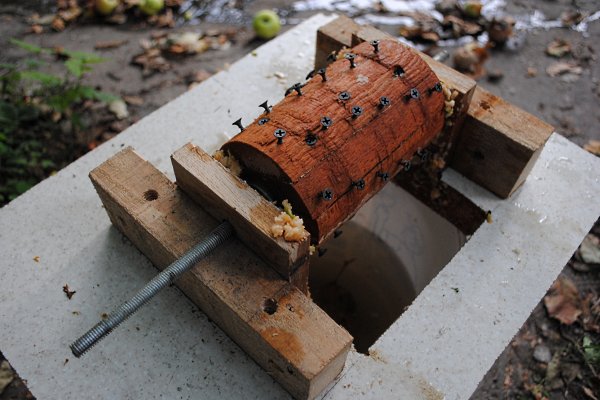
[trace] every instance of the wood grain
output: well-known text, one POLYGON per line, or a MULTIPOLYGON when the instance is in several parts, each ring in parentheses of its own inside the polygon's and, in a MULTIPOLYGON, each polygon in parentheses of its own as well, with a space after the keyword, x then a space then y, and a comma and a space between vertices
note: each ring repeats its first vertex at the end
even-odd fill
POLYGON ((356 67, 351 69, 349 60, 340 59, 326 67, 327 81, 318 76, 311 79, 302 90, 303 94, 291 93, 266 116, 270 120, 262 125, 255 122, 223 146, 223 150, 234 155, 243 165, 243 177, 253 182, 259 181, 261 186, 277 200, 289 199, 295 210, 304 220, 314 242, 319 243, 356 212, 360 206, 381 189, 387 181, 377 175, 385 173, 391 177, 402 168, 401 161, 412 156, 417 149, 426 147, 440 131, 444 125, 443 109, 444 99, 443 93, 430 90, 439 80, 424 61, 412 50, 396 41, 383 40, 376 54, 370 44, 364 43, 350 49, 355 56, 356 67), (333 125, 327 130, 321 129, 320 121, 325 115, 333 120, 333 125), (283 143, 279 144, 273 134, 279 128, 287 131, 283 143), (366 182, 364 190, 355 190, 351 184, 362 179, 366 182), (320 195, 326 188, 332 191, 333 199, 327 202, 320 195), (385 95, 392 104, 383 108, 378 107, 379 101, 385 95), (317 143, 310 147, 305 141, 308 134, 317 137, 317 143), (362 107, 362 114, 354 119, 350 111, 356 106, 362 107), (417 89, 420 94, 418 99, 406 99, 412 89, 417 89), (339 100, 338 95, 343 92, 351 93, 348 101, 339 100), (404 72, 397 77, 394 71, 400 66, 404 72))
POLYGON ((479 87, 474 95, 465 120, 461 134, 456 144, 456 149, 450 165, 470 179, 503 198, 507 198, 522 185, 542 150, 544 145, 555 128, 530 114, 479 87))
MULTIPOLYGON (((176 285, 277 381, 297 399, 311 399, 321 392, 342 369, 353 338, 333 321, 306 296, 290 283, 284 280, 235 237, 217 249, 177 281, 176 285), (276 311, 269 315, 264 307, 267 300, 278 305, 276 311)), ((92 171, 90 177, 113 224, 161 270, 192 247, 201 238, 218 224, 217 220, 204 211, 154 167, 129 148, 120 152, 92 171)))
POLYGON ((280 214, 280 210, 244 182, 232 174, 218 162, 200 148, 190 143, 177 150, 171 157, 172 162, 178 186, 183 190, 214 217, 220 220, 228 220, 234 227, 236 233, 241 240, 287 280, 294 274, 297 269, 306 263, 309 255, 309 238, 299 242, 287 242, 282 238, 274 238, 270 230, 276 216, 280 214))

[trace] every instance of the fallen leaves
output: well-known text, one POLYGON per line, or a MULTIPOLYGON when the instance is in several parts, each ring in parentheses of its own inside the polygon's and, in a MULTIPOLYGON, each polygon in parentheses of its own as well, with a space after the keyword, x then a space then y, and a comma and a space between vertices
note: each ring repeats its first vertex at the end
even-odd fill
POLYGON ((600 140, 595 140, 593 139, 583 146, 584 149, 597 156, 600 156, 600 140))
POLYGON ((558 61, 552 64, 546 68, 546 71, 549 76, 554 77, 562 75, 569 73, 570 74, 581 75, 583 71, 582 67, 573 62, 558 61))
POLYGON ((108 41, 100 41, 95 44, 94 49, 98 50, 102 50, 111 49, 117 48, 129 42, 127 41, 129 40, 110 40, 108 41))
POLYGON ((559 58, 563 57, 572 52, 572 48, 569 42, 565 40, 561 39, 554 39, 546 48, 546 54, 553 57, 559 58))
POLYGON ((553 284, 548 293, 544 298, 544 303, 549 316, 558 320, 563 324, 570 325, 574 323, 582 313, 581 304, 578 289, 571 280, 565 277, 559 277, 553 284))
POLYGON ((455 68, 475 78, 481 77, 484 73, 483 63, 487 60, 489 54, 486 47, 482 46, 475 42, 471 42, 455 50, 453 54, 453 63, 455 68))
POLYGON ((0 395, 4 390, 13 380, 15 376, 14 372, 13 371, 8 362, 8 361, 5 360, 0 363, 0 395))
POLYGON ((69 300, 71 299, 76 292, 76 291, 71 291, 68 284, 65 284, 62 289, 63 289, 63 291, 69 300))

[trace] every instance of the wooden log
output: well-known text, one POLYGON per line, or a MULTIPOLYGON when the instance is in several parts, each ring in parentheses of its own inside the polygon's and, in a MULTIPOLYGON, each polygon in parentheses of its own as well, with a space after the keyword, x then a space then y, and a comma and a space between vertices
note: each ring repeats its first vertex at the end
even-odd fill
POLYGON ((227 220, 233 225, 237 235, 245 244, 259 255, 285 279, 289 280, 298 268, 306 264, 309 256, 309 238, 298 242, 287 242, 282 238, 274 238, 270 231, 276 217, 282 212, 274 205, 237 177, 231 174, 224 166, 198 147, 190 143, 184 146, 173 154, 171 158, 178 186, 214 217, 221 220, 227 220))
MULTIPOLYGON (((177 281, 176 285, 263 368, 297 399, 312 399, 328 385, 342 369, 352 341, 351 336, 308 298, 295 287, 282 279, 258 257, 235 237, 217 249, 177 281)), ((126 236, 159 268, 163 268, 182 255, 218 224, 217 220, 203 210, 154 167, 136 154, 131 148, 126 148, 92 171, 90 177, 113 224, 126 236)))
POLYGON ((503 198, 509 197, 525 180, 542 150, 544 145, 555 128, 530 114, 479 87, 474 95, 463 126, 461 134, 455 146, 456 150, 451 161, 451 166, 470 179, 503 198))
POLYGON ((382 188, 389 178, 403 168, 401 162, 429 144, 444 126, 444 97, 437 77, 413 50, 395 41, 383 39, 376 49, 366 42, 351 49, 354 60, 340 59, 327 67, 325 80, 320 76, 313 77, 302 89, 301 94, 293 93, 223 146, 223 150, 232 154, 243 166, 243 177, 260 186, 276 200, 289 199, 296 213, 302 217, 314 243, 319 243, 356 212, 358 208, 382 188), (280 144, 274 135, 276 129, 282 129, 287 133, 280 144), (321 125, 322 116, 330 118, 334 123, 326 130, 321 125), (360 191, 352 185, 360 180, 365 185, 360 191), (329 189, 332 198, 325 198, 320 194, 329 189), (380 106, 380 100, 383 96, 391 103, 380 106), (346 100, 340 99, 340 93, 348 93, 350 98, 346 100))

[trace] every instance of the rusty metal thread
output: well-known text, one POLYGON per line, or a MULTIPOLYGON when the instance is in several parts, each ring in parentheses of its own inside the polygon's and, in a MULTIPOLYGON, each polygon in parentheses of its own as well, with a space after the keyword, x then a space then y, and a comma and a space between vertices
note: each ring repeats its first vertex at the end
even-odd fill
POLYGON ((230 223, 225 221, 206 236, 203 240, 161 272, 154 278, 131 299, 123 304, 105 319, 101 321, 73 343, 70 346, 72 352, 75 357, 79 357, 82 355, 145 304, 162 289, 167 286, 172 284, 180 275, 189 270, 213 250, 217 247, 222 244, 234 234, 233 229, 230 223))

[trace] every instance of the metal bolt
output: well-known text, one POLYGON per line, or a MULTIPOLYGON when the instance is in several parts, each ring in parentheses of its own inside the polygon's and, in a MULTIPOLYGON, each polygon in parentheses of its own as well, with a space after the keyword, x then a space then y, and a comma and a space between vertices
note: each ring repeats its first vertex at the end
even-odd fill
POLYGON ((429 151, 427 150, 418 149, 416 153, 416 155, 420 158, 422 162, 424 162, 428 159, 429 155, 429 151))
POLYGON ((390 105, 391 104, 391 100, 387 97, 386 96, 382 96, 381 98, 380 96, 378 108, 381 109, 382 109, 385 107, 390 105))
POLYGON ((356 67, 356 65, 355 61, 356 55, 355 55, 351 53, 348 53, 344 55, 345 60, 346 59, 349 60, 350 64, 350 68, 352 69, 356 67))
POLYGON ((325 116, 321 118, 320 122, 323 130, 326 130, 332 125, 333 121, 330 117, 326 116, 325 116))
POLYGON ((323 82, 327 81, 326 72, 327 71, 323 68, 321 68, 317 70, 313 70, 306 76, 306 80, 310 79, 316 75, 317 74, 321 76, 323 82))
POLYGON ((108 334, 145 304, 163 288, 172 284, 181 275, 192 268, 203 258, 213 250, 228 239, 233 236, 233 228, 229 222, 225 221, 206 236, 203 240, 161 272, 145 286, 131 299, 122 305, 112 313, 106 319, 101 321, 73 343, 70 346, 72 352, 75 357, 79 357, 83 354, 108 334))
POLYGON ((357 181, 353 181, 351 185, 351 186, 355 187, 359 190, 363 190, 365 187, 365 182, 362 178, 357 181))
POLYGON ((338 229, 339 230, 334 230, 334 238, 336 238, 342 235, 343 231, 338 229))
POLYGON ((310 146, 314 146, 317 142, 318 139, 317 136, 309 132, 306 136, 305 140, 306 144, 310 146))
POLYGON ((363 113, 363 109, 359 106, 353 106, 351 110, 353 120, 354 119, 355 119, 363 113))
POLYGON ((282 129, 279 128, 274 131, 274 135, 277 139, 277 144, 279 145, 283 143, 283 139, 286 135, 286 131, 282 129))
POLYGON ((442 92, 442 87, 441 82, 437 82, 433 87, 427 89, 428 94, 431 95, 434 91, 437 92, 442 92))
POLYGON ((265 101, 259 105, 260 108, 261 106, 264 110, 266 114, 269 114, 271 110, 271 106, 268 105, 268 100, 265 101))
POLYGON ((265 124, 271 120, 268 118, 261 118, 260 120, 259 118, 258 125, 262 125, 261 126, 265 124))
POLYGON ((331 52, 327 57, 326 61, 331 62, 336 61, 337 57, 335 52, 331 52))
POLYGON ((377 177, 380 177, 383 181, 387 181, 389 178, 389 174, 386 172, 377 172, 377 177))
POLYGON ((350 99, 351 98, 351 94, 348 92, 346 91, 342 91, 338 96, 339 99, 343 101, 346 101, 350 99))
POLYGON ((329 201, 333 199, 334 194, 332 190, 328 188, 326 188, 321 192, 321 196, 323 200, 329 201))
POLYGON ((378 40, 373 40, 369 43, 373 46, 374 50, 374 54, 375 53, 377 54, 379 51, 379 47, 380 41, 378 40))
POLYGON ((405 71, 402 66, 395 66, 394 69, 394 77, 400 77, 404 76, 405 72, 405 71))
POLYGON ((323 248, 319 247, 317 250, 318 254, 318 257, 322 257, 327 251, 327 248, 323 248))
POLYGON ((420 96, 420 94, 417 88, 412 88, 409 93, 405 97, 405 101, 409 101, 412 99, 418 99, 420 96))
POLYGON ((240 130, 240 132, 243 132, 245 129, 242 124, 241 119, 240 117, 238 120, 237 120, 233 123, 231 124, 237 126, 240 130))

